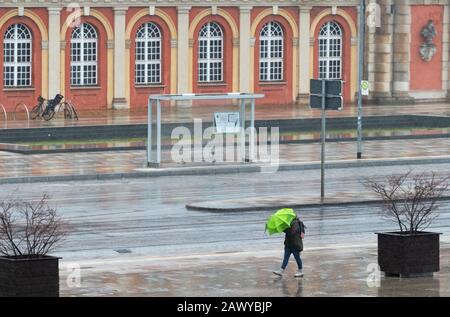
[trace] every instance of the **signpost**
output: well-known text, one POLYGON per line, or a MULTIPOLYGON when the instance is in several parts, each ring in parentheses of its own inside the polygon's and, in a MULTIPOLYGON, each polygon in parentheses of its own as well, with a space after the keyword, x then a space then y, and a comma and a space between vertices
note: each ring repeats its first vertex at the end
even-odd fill
POLYGON ((362 81, 361 82, 361 92, 363 96, 368 96, 369 94, 369 82, 364 80, 362 81))
POLYGON ((342 110, 343 106, 342 87, 342 80, 310 79, 310 108, 321 109, 322 113, 321 145, 321 199, 323 200, 325 193, 324 179, 325 177, 325 150, 326 128, 326 110, 342 110))
MULTIPOLYGON (((359 60, 358 63, 358 81, 359 85, 358 94, 358 107, 357 130, 357 159, 362 159, 362 121, 363 111, 362 107, 363 85, 363 78, 364 56, 365 32, 365 0, 360 0, 358 30, 359 30, 358 49, 359 60)), ((367 82, 367 94, 369 86, 367 82)))
POLYGON ((322 97, 325 97, 325 110, 342 110, 343 105, 342 88, 342 80, 332 80, 310 79, 310 107, 317 109, 322 109, 322 97), (322 86, 325 80, 325 92, 322 91, 323 87, 322 86))

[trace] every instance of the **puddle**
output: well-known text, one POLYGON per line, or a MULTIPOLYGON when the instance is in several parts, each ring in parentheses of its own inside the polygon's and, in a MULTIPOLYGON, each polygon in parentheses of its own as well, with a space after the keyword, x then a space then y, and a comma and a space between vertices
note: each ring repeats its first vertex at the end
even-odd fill
MULTIPOLYGON (((82 140, 78 141, 74 140, 60 141, 41 143, 26 143, 18 144, 0 143, 0 151, 4 151, 25 154, 37 154, 54 153, 77 152, 112 151, 127 150, 146 150, 146 138, 131 140, 130 139, 116 140, 82 140)), ((414 138, 425 138, 446 137, 450 136, 450 128, 440 128, 419 127, 415 128, 393 129, 369 129, 363 130, 363 139, 367 140, 374 139, 391 139, 414 138)), ((321 137, 320 131, 293 131, 280 133, 280 143, 307 143, 320 141, 321 137)), ((357 134, 356 130, 329 130, 326 135, 327 141, 347 141, 357 139, 357 134)), ((168 136, 163 136, 161 141, 163 149, 170 149, 179 139, 172 139, 168 136)), ((206 145, 210 140, 205 138, 202 145, 206 145)), ((200 142, 199 139, 194 141, 200 142)))

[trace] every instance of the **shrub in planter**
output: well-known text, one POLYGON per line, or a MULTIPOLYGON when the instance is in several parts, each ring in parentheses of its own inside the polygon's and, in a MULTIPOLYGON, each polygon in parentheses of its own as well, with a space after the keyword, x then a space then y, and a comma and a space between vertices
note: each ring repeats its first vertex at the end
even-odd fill
POLYGON ((0 296, 53 296, 59 296, 59 258, 48 255, 63 238, 65 234, 64 226, 55 209, 48 206, 48 196, 44 194, 40 200, 36 202, 11 199, 0 201, 0 296))
POLYGON ((399 231, 377 233, 378 237, 378 261, 381 271, 385 272, 387 276, 393 276, 408 277, 424 275, 429 275, 440 270, 439 238, 440 233, 425 231, 437 216, 438 207, 437 203, 447 189, 449 177, 437 177, 434 172, 414 175, 411 170, 404 174, 391 176, 385 181, 378 181, 374 179, 366 179, 365 185, 374 191, 383 201, 382 211, 385 217, 392 220, 398 225, 399 231))

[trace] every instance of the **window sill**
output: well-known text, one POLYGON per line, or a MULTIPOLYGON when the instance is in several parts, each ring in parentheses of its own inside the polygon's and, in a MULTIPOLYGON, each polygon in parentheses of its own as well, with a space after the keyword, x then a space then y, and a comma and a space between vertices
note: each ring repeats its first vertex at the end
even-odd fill
POLYGON ((199 87, 208 87, 223 86, 227 86, 228 84, 224 82, 216 82, 200 83, 200 82, 196 85, 199 87))
POLYGON ((99 86, 71 86, 70 89, 75 90, 97 90, 102 88, 99 86))
POLYGON ((285 85, 288 83, 285 81, 259 81, 258 84, 262 86, 279 85, 285 85))
POLYGON ((23 91, 33 91, 36 89, 33 87, 10 87, 6 88, 7 87, 3 88, 3 91, 6 92, 23 91))
POLYGON ((135 83, 135 88, 165 88, 166 86, 167 85, 159 84, 154 84, 140 85, 136 85, 135 83))

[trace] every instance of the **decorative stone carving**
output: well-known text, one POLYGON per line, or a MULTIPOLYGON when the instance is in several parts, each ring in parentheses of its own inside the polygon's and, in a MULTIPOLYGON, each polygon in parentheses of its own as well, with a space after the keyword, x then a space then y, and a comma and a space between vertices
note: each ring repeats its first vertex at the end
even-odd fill
POLYGON ((437 51, 436 45, 433 42, 433 38, 436 37, 437 33, 434 25, 432 20, 429 20, 426 26, 422 28, 421 33, 422 37, 426 40, 425 41, 420 47, 419 52, 422 59, 423 60, 427 62, 431 61, 431 60, 437 51))

